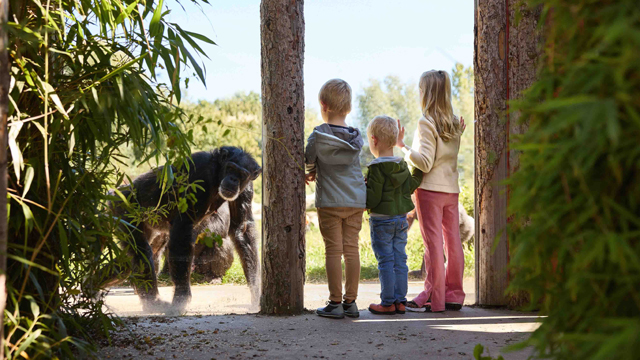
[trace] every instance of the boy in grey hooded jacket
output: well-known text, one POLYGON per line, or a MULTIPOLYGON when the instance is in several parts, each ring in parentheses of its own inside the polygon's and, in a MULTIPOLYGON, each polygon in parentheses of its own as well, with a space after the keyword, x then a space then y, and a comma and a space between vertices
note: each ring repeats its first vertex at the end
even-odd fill
POLYGON ((359 317, 356 301, 360 272, 360 265, 358 239, 362 224, 362 217, 366 204, 366 187, 360 165, 359 155, 364 142, 359 130, 346 125, 345 119, 351 108, 351 90, 348 84, 342 80, 334 79, 324 84, 319 94, 322 116, 325 123, 316 127, 309 137, 305 153, 305 161, 308 181, 316 180, 316 206, 318 210, 319 226, 325 244, 326 256, 326 268, 330 297, 326 307, 317 310, 317 315, 342 319, 344 316, 359 317), (342 256, 344 256, 346 280, 344 298, 342 294, 342 256))

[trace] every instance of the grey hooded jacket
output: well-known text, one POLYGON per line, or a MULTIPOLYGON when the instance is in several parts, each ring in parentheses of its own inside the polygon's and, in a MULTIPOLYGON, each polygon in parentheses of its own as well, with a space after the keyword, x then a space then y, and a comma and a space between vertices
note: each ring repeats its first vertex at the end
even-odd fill
POLYGON ((331 207, 339 207, 366 208, 366 187, 360 165, 359 154, 364 142, 358 129, 351 127, 347 128, 323 124, 316 127, 309 137, 305 153, 306 172, 316 171, 316 208, 331 207))

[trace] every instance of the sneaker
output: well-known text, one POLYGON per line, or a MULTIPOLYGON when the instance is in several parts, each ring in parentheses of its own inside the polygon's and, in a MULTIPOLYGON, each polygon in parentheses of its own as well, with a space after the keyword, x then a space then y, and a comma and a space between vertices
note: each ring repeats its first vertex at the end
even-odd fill
POLYGON ((453 311, 457 311, 461 310, 463 305, 459 303, 445 303, 445 309, 448 310, 453 311))
POLYGON ((396 309, 395 305, 389 305, 387 306, 379 304, 370 304, 369 309, 370 312, 377 315, 395 315, 396 313, 396 309))
POLYGON ((396 309, 396 313, 399 314, 405 314, 406 312, 406 308, 405 303, 401 302, 396 302, 395 305, 396 309))
POLYGON ((444 313, 445 311, 446 310, 437 311, 433 311, 431 306, 431 302, 429 302, 424 305, 425 311, 425 312, 434 313, 444 313))
POLYGON ((426 312, 426 305, 421 307, 417 305, 418 304, 414 301, 407 301, 405 308, 406 308, 406 311, 415 312, 426 312))
POLYGON ((327 306, 323 308, 319 308, 316 310, 316 314, 322 317, 341 319, 345 317, 345 312, 342 303, 335 303, 331 301, 327 301, 327 306))
POLYGON ((358 308, 355 301, 351 302, 352 303, 343 302, 342 305, 344 309, 344 314, 348 317, 354 318, 358 318, 359 317, 359 313, 358 308))

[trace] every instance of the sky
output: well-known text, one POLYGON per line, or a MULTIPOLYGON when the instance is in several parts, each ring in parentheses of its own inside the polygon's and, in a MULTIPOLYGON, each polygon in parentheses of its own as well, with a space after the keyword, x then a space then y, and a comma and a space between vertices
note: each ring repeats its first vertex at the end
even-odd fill
MULTIPOLYGON (((422 72, 433 69, 450 71, 456 61, 470 67, 473 60, 473 0, 405 0, 399 1, 377 0, 306 0, 304 5, 305 27, 305 53, 304 66, 305 104, 317 109, 317 94, 323 83, 332 78, 343 78, 353 87, 354 99, 372 79, 382 79, 388 75, 397 75, 404 81, 416 83, 422 72)), ((179 23, 184 29, 205 35, 216 42, 217 46, 204 44, 203 48, 210 59, 203 58, 206 69, 206 87, 192 78, 186 96, 190 101, 207 100, 229 97, 239 91, 254 91, 260 93, 260 0, 210 0, 210 5, 198 6, 183 0, 184 10, 174 2, 164 2, 171 8, 170 21, 179 23)))

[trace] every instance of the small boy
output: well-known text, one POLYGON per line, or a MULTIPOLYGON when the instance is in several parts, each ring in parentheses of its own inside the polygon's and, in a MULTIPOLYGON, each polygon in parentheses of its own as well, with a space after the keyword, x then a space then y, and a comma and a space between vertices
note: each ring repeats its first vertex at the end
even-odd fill
POLYGON ((366 188, 359 161, 359 154, 364 142, 358 129, 347 126, 345 119, 351 108, 351 88, 344 80, 332 79, 325 83, 320 90, 319 97, 322 117, 325 123, 316 127, 309 137, 305 153, 306 181, 316 181, 316 206, 318 210, 319 226, 325 245, 326 255, 326 268, 330 297, 326 307, 317 309, 318 316, 335 318, 358 317, 359 313, 355 301, 357 296, 360 272, 360 264, 358 239, 362 224, 362 218, 366 202, 366 188), (342 270, 341 259, 344 256, 346 278, 344 300, 342 296, 342 270))
POLYGON ((408 287, 408 271, 406 250, 408 225, 406 214, 415 208, 410 196, 418 187, 422 180, 422 172, 416 170, 411 174, 405 161, 400 157, 395 157, 393 151, 397 141, 399 132, 404 133, 404 127, 400 128, 394 119, 385 115, 375 117, 370 123, 367 129, 367 134, 371 152, 376 159, 369 164, 366 183, 367 189, 367 208, 370 212, 370 223, 372 247, 378 263, 379 275, 381 286, 381 304, 370 304, 369 309, 371 313, 383 315, 404 314, 408 287))

